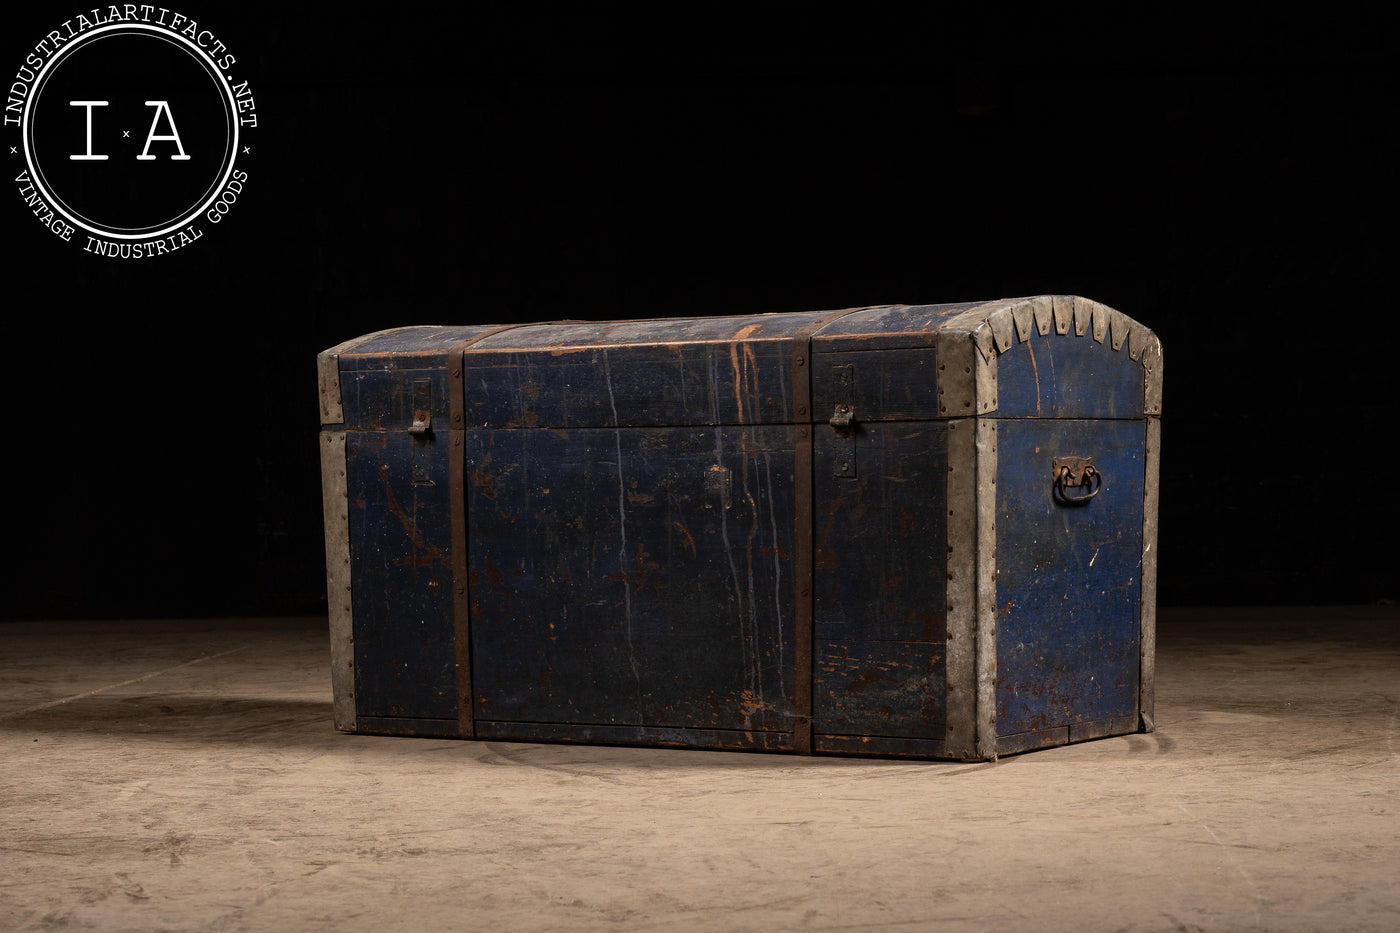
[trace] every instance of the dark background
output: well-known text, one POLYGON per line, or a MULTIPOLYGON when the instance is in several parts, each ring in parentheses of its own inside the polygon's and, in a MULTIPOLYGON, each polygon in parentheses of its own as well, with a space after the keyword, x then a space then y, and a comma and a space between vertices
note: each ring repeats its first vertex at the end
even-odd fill
MULTIPOLYGON (((1087 13, 1079 6, 1011 16, 962 5, 404 4, 373 7, 191 3, 172 7, 212 28, 237 56, 258 100, 246 192, 227 221, 192 247, 152 260, 99 259, 47 234, 13 192, 0 199, 8 416, 3 482, 11 504, 2 611, 4 619, 312 613, 325 609, 315 365, 318 350, 394 325, 752 313, 1066 293, 1096 298, 1155 329, 1165 350, 1159 594, 1162 605, 1364 603, 1400 597, 1394 560, 1393 327, 1380 267, 1394 254, 1388 176, 1395 167, 1386 21, 1331 5, 1288 14, 1087 13)), ((29 4, 8 13, 0 53, 6 81, 42 35, 81 10, 29 4)))

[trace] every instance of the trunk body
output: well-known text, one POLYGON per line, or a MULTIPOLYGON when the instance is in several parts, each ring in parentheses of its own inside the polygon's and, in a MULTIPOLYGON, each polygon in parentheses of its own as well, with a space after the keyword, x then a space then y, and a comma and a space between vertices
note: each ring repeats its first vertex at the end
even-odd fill
POLYGON ((1162 353, 1155 335, 1118 312, 1082 298, 1056 296, 955 305, 893 306, 807 314, 489 327, 409 327, 367 336, 321 353, 322 437, 336 726, 353 732, 980 760, 1065 742, 1152 729, 1156 490, 1162 353))

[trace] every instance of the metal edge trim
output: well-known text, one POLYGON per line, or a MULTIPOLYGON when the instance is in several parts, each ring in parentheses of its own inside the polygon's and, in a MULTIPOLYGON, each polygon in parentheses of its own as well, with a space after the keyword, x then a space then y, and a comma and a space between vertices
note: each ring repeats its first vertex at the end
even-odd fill
POLYGON ((1092 304, 1089 300, 1076 297, 1072 297, 1074 335, 1078 337, 1084 337, 1091 324, 1092 314, 1092 304))
POLYGON ((1049 304, 1041 299, 1035 299, 1014 305, 1010 310, 1017 341, 1023 343, 1029 340, 1036 310, 1042 303, 1049 304))
POLYGON ((988 362, 1017 342, 1025 342, 1033 331, 1047 336, 1051 321, 1058 336, 1087 336, 1116 352, 1125 352, 1130 359, 1141 364, 1145 371, 1143 405, 1144 415, 1161 414, 1162 358, 1160 341, 1150 329, 1120 311, 1090 299, 1076 296, 1043 295, 1033 297, 1001 300, 980 305, 949 323, 956 329, 971 329, 988 362))
POLYGON ((1158 507, 1159 501, 1161 424, 1157 416, 1147 417, 1145 452, 1143 535, 1143 549, 1140 582, 1140 600, 1141 604, 1140 637, 1139 712, 1142 732, 1155 732, 1155 660, 1156 638, 1158 507))
POLYGON ((999 353, 1005 353, 1016 341, 1016 329, 1014 325, 1014 315, 1010 307, 999 313, 988 315, 987 322, 993 334, 993 343, 999 353))
POLYGON ((317 358, 318 384, 320 408, 320 423, 323 425, 344 423, 344 418, 339 369, 339 354, 350 345, 344 344, 337 347, 322 351, 317 358))
MULTIPOLYGON (((965 370, 970 363, 973 372, 970 381, 966 371, 959 373, 955 367, 947 388, 947 405, 940 399, 940 414, 951 414, 958 411, 970 411, 976 414, 986 414, 997 409, 997 351, 994 344, 995 338, 987 320, 997 313, 1010 307, 1011 302, 1000 300, 979 305, 951 318, 938 332, 935 345, 941 367, 946 360, 954 368, 961 360, 965 370), (971 401, 970 405, 957 404, 971 401)), ((946 369, 940 371, 940 393, 944 392, 943 380, 946 369)))
POLYGON ((1072 296, 1063 296, 1057 295, 1051 297, 1055 331, 1058 336, 1066 336, 1072 324, 1074 315, 1074 304, 1072 296))
POLYGON ((1147 373, 1144 402, 1144 413, 1150 416, 1162 414, 1162 374, 1163 370, 1162 347, 1159 339, 1149 331, 1141 353, 1141 360, 1147 373))
POLYGON ((1036 328, 1040 336, 1048 336, 1054 319, 1054 312, 1053 297, 1033 305, 1033 317, 1036 328))
POLYGON ((936 386, 939 416, 951 419, 970 417, 983 411, 983 401, 988 394, 989 381, 994 396, 995 370, 995 355, 989 361, 980 354, 976 344, 966 330, 940 330, 936 335, 934 345, 936 364, 936 386))
POLYGON ((945 571, 946 575, 946 620, 945 675, 946 681, 945 746, 948 757, 966 760, 975 759, 977 750, 977 627, 976 594, 977 589, 976 436, 976 418, 952 419, 947 425, 948 470, 946 475, 945 500, 947 510, 945 571))
POLYGON ((346 469, 346 432, 339 430, 323 430, 320 438, 327 586, 334 724, 337 729, 348 732, 357 732, 357 711, 355 691, 354 651, 348 504, 348 487, 346 469))
POLYGON ((1092 311, 1092 335, 1095 342, 1102 344, 1107 336, 1109 315, 1107 306, 1091 301, 1092 311))
POLYGON ((977 755, 985 760, 996 760, 998 748, 996 713, 997 648, 996 637, 996 531, 995 520, 998 504, 995 486, 997 471, 997 420, 979 418, 976 422, 976 485, 983 494, 976 495, 977 514, 976 521, 976 629, 977 755))

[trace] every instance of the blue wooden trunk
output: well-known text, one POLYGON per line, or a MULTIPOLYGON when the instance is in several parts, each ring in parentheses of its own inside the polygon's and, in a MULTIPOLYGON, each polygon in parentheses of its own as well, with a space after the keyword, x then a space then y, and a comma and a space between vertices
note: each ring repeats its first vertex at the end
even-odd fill
POLYGON ((615 743, 971 760, 1152 728, 1160 343, 1146 327, 1086 298, 1055 297, 739 317, 508 326, 407 327, 362 337, 321 354, 322 441, 336 726, 351 732, 521 740, 615 743))

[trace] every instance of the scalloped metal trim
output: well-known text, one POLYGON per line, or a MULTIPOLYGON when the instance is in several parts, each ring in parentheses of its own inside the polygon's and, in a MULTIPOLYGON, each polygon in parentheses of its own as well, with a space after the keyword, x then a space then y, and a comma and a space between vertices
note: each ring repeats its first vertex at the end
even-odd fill
POLYGON ((1045 337, 1052 327, 1057 335, 1087 336, 1117 352, 1125 352, 1132 360, 1142 363, 1146 372, 1144 395, 1144 414, 1160 416, 1162 399, 1162 353, 1160 341, 1150 329, 1121 312, 1093 300, 1076 296, 1044 295, 988 302, 968 312, 967 317, 976 319, 957 321, 966 329, 980 352, 984 364, 992 365, 995 357, 1006 352, 1016 343, 1025 343, 1034 331, 1045 337))

